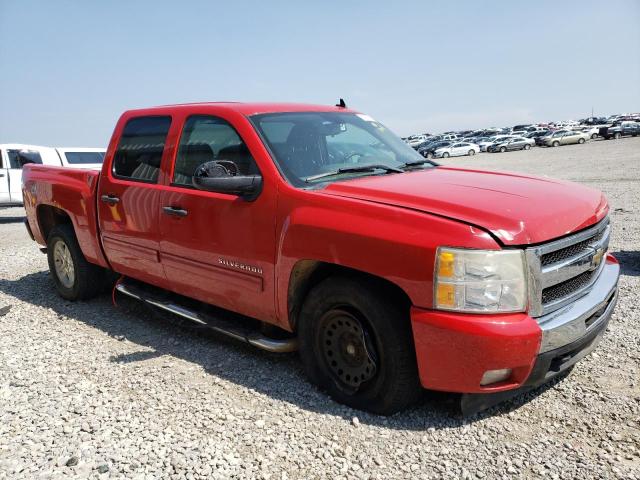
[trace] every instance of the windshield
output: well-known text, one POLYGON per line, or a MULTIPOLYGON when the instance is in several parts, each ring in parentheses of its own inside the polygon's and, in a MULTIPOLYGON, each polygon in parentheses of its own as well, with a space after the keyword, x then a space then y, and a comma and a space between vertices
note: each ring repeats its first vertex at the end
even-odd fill
POLYGON ((326 112, 293 112, 253 115, 251 119, 256 128, 268 145, 281 172, 291 184, 298 187, 307 186, 315 181, 311 177, 318 177, 317 182, 333 181, 363 175, 384 174, 379 169, 355 172, 344 172, 339 176, 323 177, 322 174, 342 170, 352 170, 369 165, 380 165, 396 169, 412 162, 425 162, 424 158, 381 124, 366 115, 350 113, 326 112))
POLYGON ((64 154, 69 164, 101 164, 103 163, 105 152, 97 152, 75 151, 68 151, 64 154))

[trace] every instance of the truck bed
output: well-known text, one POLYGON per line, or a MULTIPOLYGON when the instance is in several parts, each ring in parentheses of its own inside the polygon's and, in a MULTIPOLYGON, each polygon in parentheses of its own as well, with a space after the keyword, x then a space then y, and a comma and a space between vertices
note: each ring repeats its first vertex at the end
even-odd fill
POLYGON ((24 205, 26 211, 30 229, 36 242, 46 247, 47 235, 53 218, 57 215, 67 215, 75 230, 79 244, 87 260, 104 267, 108 266, 99 243, 99 234, 97 224, 96 199, 95 198, 100 172, 91 170, 29 164, 23 168, 22 179, 23 183, 24 205))

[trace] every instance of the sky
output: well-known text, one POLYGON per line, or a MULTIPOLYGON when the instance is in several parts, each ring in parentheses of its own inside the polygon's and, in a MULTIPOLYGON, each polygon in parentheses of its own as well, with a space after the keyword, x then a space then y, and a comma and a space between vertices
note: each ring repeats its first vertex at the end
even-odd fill
POLYGON ((342 96, 350 107, 369 114, 400 135, 583 118, 591 114, 602 115, 640 111, 640 0, 525 1, 321 1, 149 1, 145 0, 73 1, 0 0, 0 143, 23 143, 56 146, 107 146, 118 115, 129 109, 164 104, 204 101, 276 101, 333 104, 342 96))

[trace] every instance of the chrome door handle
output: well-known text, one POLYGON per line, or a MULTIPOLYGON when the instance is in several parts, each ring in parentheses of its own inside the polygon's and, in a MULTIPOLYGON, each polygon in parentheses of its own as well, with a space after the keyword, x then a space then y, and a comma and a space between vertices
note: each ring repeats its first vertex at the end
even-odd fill
POLYGON ((101 201, 112 205, 119 203, 120 199, 117 196, 109 194, 111 195, 103 195, 100 197, 101 201))
POLYGON ((164 213, 171 216, 184 217, 188 215, 188 211, 177 207, 168 206, 164 206, 163 209, 164 213))

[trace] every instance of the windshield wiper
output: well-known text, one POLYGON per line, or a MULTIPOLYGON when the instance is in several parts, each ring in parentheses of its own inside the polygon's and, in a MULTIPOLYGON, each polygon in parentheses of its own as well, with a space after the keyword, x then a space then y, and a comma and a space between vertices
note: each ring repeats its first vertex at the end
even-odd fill
POLYGON ((423 165, 427 163, 431 164, 431 165, 435 166, 439 165, 437 163, 432 161, 433 160, 425 159, 421 159, 423 160, 418 160, 407 162, 401 165, 400 168, 406 168, 410 167, 423 165))
POLYGON ((315 175, 305 178, 306 183, 326 177, 335 176, 347 173, 368 172, 372 172, 376 170, 383 170, 388 173, 403 173, 402 169, 382 164, 369 164, 350 167, 344 167, 331 172, 327 172, 315 175))

